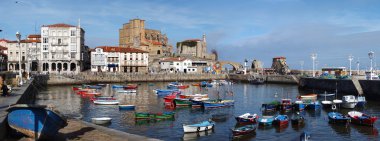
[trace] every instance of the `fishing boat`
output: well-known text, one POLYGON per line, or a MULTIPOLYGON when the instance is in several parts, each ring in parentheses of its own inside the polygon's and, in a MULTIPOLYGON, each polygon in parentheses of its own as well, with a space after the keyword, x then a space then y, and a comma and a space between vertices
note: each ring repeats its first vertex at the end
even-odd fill
POLYGON ((220 103, 221 103, 225 106, 234 106, 234 100, 221 100, 220 103))
POLYGON ((349 118, 350 116, 351 122, 352 123, 360 125, 373 126, 375 122, 376 122, 378 118, 375 116, 371 116, 358 111, 352 111, 348 112, 348 114, 349 118))
POLYGON ((204 103, 202 102, 210 99, 208 98, 200 98, 196 99, 189 99, 190 102, 191 100, 191 106, 194 108, 202 107, 204 103))
POLYGON ((366 100, 364 96, 359 95, 357 98, 358 104, 357 102, 356 107, 364 107, 366 103, 366 100))
POLYGON ((273 121, 274 121, 274 117, 272 116, 263 116, 258 119, 259 125, 265 126, 269 126, 272 125, 273 121))
POLYGON ((94 100, 93 103, 99 105, 118 105, 119 103, 119 101, 117 100, 94 100))
POLYGON ((90 99, 91 101, 100 100, 117 100, 112 96, 94 96, 96 97, 91 97, 90 99))
POLYGON ((112 88, 124 88, 124 86, 122 85, 112 85, 112 88))
POLYGON ((102 86, 94 85, 87 85, 86 88, 93 89, 102 89, 102 86))
POLYGON ((349 117, 342 114, 338 112, 330 112, 328 113, 329 123, 343 123, 345 124, 350 122, 350 118, 349 117))
POLYGON ((151 119, 170 119, 174 118, 175 114, 175 112, 164 112, 162 113, 149 113, 151 119))
POLYGON ((42 139, 49 140, 54 140, 56 135, 58 134, 58 130, 67 126, 67 122, 65 118, 64 118, 59 114, 53 111, 45 108, 48 106, 40 105, 18 104, 11 107, 6 111, 8 111, 7 120, 9 127, 32 138, 36 140, 42 139))
POLYGON ((254 133, 256 129, 256 127, 254 125, 250 124, 249 125, 245 125, 241 127, 237 127, 233 129, 231 129, 233 134, 233 136, 240 136, 254 133))
POLYGON ((271 102, 262 104, 261 110, 262 109, 264 111, 273 111, 277 110, 278 107, 281 103, 278 101, 273 101, 271 102))
POLYGON ((309 109, 313 110, 317 110, 321 108, 321 103, 320 105, 319 101, 314 101, 310 102, 309 104, 307 104, 306 108, 309 109))
POLYGON ((101 94, 102 93, 91 91, 93 92, 89 92, 83 93, 83 95, 94 96, 100 96, 101 94))
POLYGON ((318 97, 330 97, 335 95, 335 93, 327 93, 327 91, 323 92, 325 93, 319 94, 318 93, 318 97))
POLYGON ((124 86, 124 89, 137 89, 138 85, 134 84, 129 84, 126 86, 124 86))
POLYGON ((305 119, 301 114, 300 116, 298 112, 297 115, 292 117, 291 122, 292 125, 301 125, 305 124, 305 119))
POLYGON ((193 83, 190 85, 195 86, 200 86, 200 83, 193 83))
POLYGON ((82 89, 82 87, 80 86, 75 86, 71 88, 73 89, 71 90, 76 91, 82 89))
MULTIPOLYGON (((325 100, 321 101, 322 106, 325 108, 331 107, 333 103, 332 101, 327 100, 327 93, 325 90, 324 99, 325 100)), ((335 95, 334 93, 333 95, 335 95)))
POLYGON ((201 87, 212 87, 213 85, 212 84, 205 81, 202 81, 200 84, 201 87))
POLYGON ((183 106, 189 106, 193 103, 188 99, 185 99, 177 98, 175 99, 174 100, 174 104, 176 107, 183 106))
POLYGON ((155 93, 160 96, 172 94, 174 92, 180 93, 181 92, 176 89, 172 90, 157 89, 153 91, 155 92, 155 93))
POLYGON ((299 100, 300 99, 303 101, 313 101, 317 100, 317 94, 306 94, 308 95, 303 95, 299 96, 299 100))
POLYGON ((111 122, 112 118, 108 117, 102 117, 98 118, 91 118, 92 123, 97 124, 106 124, 111 122))
POLYGON ((355 108, 355 107, 358 102, 355 97, 354 95, 346 95, 342 97, 342 102, 343 100, 342 105, 342 107, 345 108, 351 108, 349 109, 355 108))
POLYGON ((306 106, 303 102, 304 101, 298 100, 294 102, 293 106, 295 110, 300 111, 304 110, 306 106))
POLYGON ((135 119, 138 120, 143 120, 150 119, 150 114, 148 113, 136 112, 135 115, 135 119))
POLYGON ((184 89, 189 88, 189 85, 178 85, 177 88, 180 89, 184 89))
POLYGON ((213 114, 212 116, 212 120, 215 121, 226 121, 227 119, 230 115, 225 113, 219 113, 217 114, 213 114))
POLYGON ((256 123, 258 118, 259 118, 257 114, 254 114, 246 113, 237 117, 235 117, 236 121, 240 123, 256 123))
POLYGON ((211 121, 205 121, 195 124, 188 124, 190 125, 183 124, 183 128, 185 133, 199 132, 204 131, 210 130, 214 128, 215 124, 215 122, 211 121))
POLYGON ((343 101, 337 98, 338 93, 337 84, 336 82, 335 98, 332 102, 334 103, 332 104, 339 105, 343 102, 343 101))
POLYGON ((180 98, 189 99, 193 99, 198 97, 203 98, 208 98, 208 94, 180 94, 179 96, 180 98))
POLYGON ((274 121, 273 121, 275 125, 281 126, 285 126, 288 125, 289 120, 287 115, 277 115, 274 119, 274 121))
POLYGON ((119 105, 119 110, 135 110, 135 105, 119 105))
POLYGON ((228 106, 233 106, 234 104, 234 100, 206 100, 208 101, 203 101, 203 105, 205 109, 210 108, 216 108, 228 106))
POLYGON ((281 110, 284 111, 291 111, 293 108, 293 104, 291 103, 291 99, 283 99, 282 98, 281 103, 280 107, 281 105, 281 110))
POLYGON ((262 78, 253 78, 255 79, 250 79, 248 80, 250 84, 259 85, 264 84, 265 80, 262 78))
POLYGON ((121 93, 135 93, 138 91, 135 89, 128 89, 126 90, 119 90, 116 92, 121 93))
POLYGON ((171 106, 175 105, 174 104, 174 100, 177 96, 177 92, 176 94, 175 92, 171 94, 166 96, 162 99, 164 99, 164 105, 171 106))

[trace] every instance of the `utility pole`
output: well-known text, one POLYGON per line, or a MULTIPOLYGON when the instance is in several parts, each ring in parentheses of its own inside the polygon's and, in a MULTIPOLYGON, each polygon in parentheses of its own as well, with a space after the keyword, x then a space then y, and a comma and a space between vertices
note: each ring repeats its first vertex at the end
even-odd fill
POLYGON ((352 76, 352 72, 351 68, 353 57, 354 56, 350 55, 348 56, 349 64, 349 75, 352 76))
POLYGON ((359 76, 360 70, 360 61, 358 56, 358 59, 356 63, 357 65, 357 73, 359 76))
POLYGON ((316 53, 312 53, 311 55, 312 63, 312 76, 315 77, 315 61, 317 58, 317 54, 316 53))

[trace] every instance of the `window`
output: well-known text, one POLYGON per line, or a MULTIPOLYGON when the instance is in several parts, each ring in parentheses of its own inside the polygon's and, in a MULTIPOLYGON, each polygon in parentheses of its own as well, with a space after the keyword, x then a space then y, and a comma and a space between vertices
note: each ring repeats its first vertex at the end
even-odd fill
POLYGON ((43 38, 43 43, 48 43, 48 38, 43 38))
POLYGON ((195 71, 195 69, 192 69, 192 71, 195 71))
POLYGON ((75 34, 75 30, 72 30, 71 32, 71 36, 77 36, 75 34))
POLYGON ((47 59, 47 53, 44 53, 44 59, 47 59))
POLYGON ((55 55, 53 54, 52 54, 52 58, 53 60, 55 55))
POLYGON ((76 43, 76 38, 71 38, 71 43, 76 43))
POLYGON ((46 51, 48 50, 48 45, 43 45, 43 50, 46 51))
POLYGON ((58 44, 62 44, 62 39, 58 38, 58 44))
POLYGON ((179 63, 176 64, 179 65, 179 63))

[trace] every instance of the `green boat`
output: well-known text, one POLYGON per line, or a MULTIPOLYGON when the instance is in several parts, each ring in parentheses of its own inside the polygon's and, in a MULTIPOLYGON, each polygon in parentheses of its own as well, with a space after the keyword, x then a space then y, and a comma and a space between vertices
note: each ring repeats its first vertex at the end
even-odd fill
POLYGON ((166 112, 162 113, 152 114, 150 115, 154 115, 154 119, 169 119, 174 118, 175 112, 166 112))
POLYGON ((148 113, 135 113, 135 119, 150 119, 151 117, 152 116, 148 113))
POLYGON ((188 99, 174 99, 174 102, 176 106, 189 106, 193 103, 188 99))

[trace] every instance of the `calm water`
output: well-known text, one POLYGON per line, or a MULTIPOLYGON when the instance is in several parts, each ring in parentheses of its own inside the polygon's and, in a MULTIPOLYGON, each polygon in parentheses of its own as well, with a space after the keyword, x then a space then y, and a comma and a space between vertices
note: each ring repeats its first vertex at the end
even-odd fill
MULTIPOLYGON (((154 86, 148 86, 148 83, 141 83, 138 88, 138 94, 126 94, 116 93, 109 85, 100 91, 105 95, 113 95, 119 100, 121 104, 131 104, 136 105, 135 111, 118 111, 118 106, 107 106, 95 105, 87 98, 83 98, 75 93, 71 90, 72 86, 51 86, 39 93, 37 103, 42 104, 52 104, 56 105, 56 109, 65 115, 75 117, 82 115, 84 120, 90 122, 92 117, 101 117, 106 116, 112 118, 112 123, 104 126, 126 132, 166 140, 231 140, 232 133, 230 129, 235 126, 236 122, 234 117, 248 112, 252 113, 263 114, 260 110, 261 103, 288 97, 294 100, 298 94, 307 94, 309 92, 300 91, 296 85, 286 85, 268 84, 264 85, 236 84, 232 86, 221 86, 217 88, 202 88, 191 86, 182 93, 208 93, 211 98, 216 96, 216 90, 223 91, 230 90, 234 92, 234 96, 221 94, 222 98, 235 100, 235 106, 226 108, 204 110, 188 108, 166 109, 163 103, 163 99, 155 95, 152 90, 156 88, 165 88, 167 83, 154 83, 154 86), (214 131, 204 132, 197 134, 183 134, 182 123, 192 123, 209 119, 212 115, 217 113, 229 113, 231 116, 224 122, 217 122, 214 131), (160 121, 154 122, 135 122, 134 115, 134 112, 153 112, 176 111, 175 120, 160 121), (273 94, 277 92, 277 97, 273 94)), ((327 111, 323 109, 318 111, 305 111, 301 113, 305 116, 307 122, 304 127, 297 128, 290 125, 284 128, 269 127, 263 128, 258 128, 255 135, 246 136, 242 139, 255 140, 298 140, 300 134, 304 131, 310 132, 313 140, 380 140, 378 133, 378 129, 380 126, 380 120, 376 123, 375 127, 367 127, 352 125, 348 126, 340 125, 333 125, 328 123, 327 115, 327 111)), ((370 101, 365 109, 356 109, 380 117, 380 102, 370 101)), ((350 110, 343 109, 339 112, 346 113, 350 110)), ((291 117, 294 113, 290 111, 287 115, 291 117)), ((274 115, 278 113, 268 113, 274 115)))

